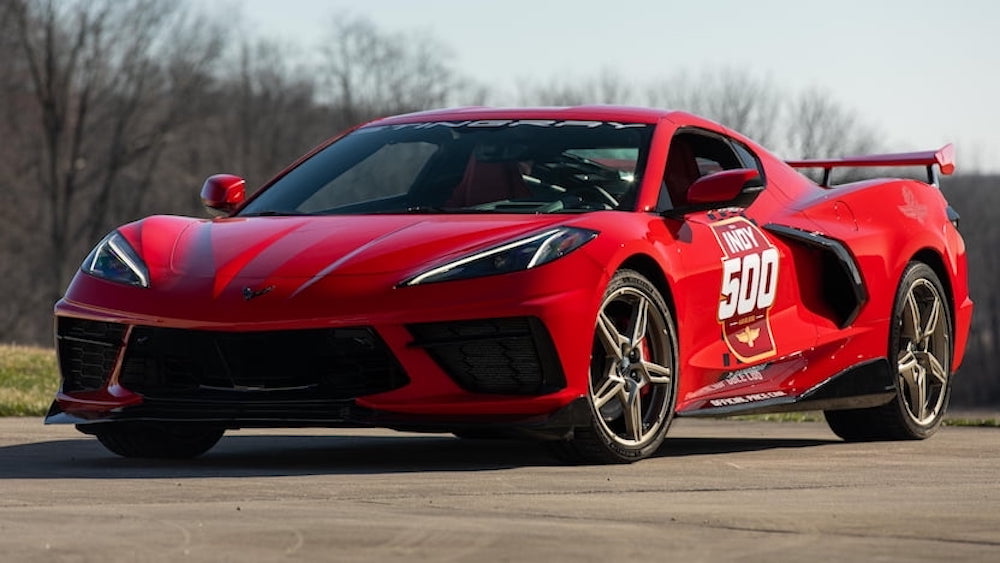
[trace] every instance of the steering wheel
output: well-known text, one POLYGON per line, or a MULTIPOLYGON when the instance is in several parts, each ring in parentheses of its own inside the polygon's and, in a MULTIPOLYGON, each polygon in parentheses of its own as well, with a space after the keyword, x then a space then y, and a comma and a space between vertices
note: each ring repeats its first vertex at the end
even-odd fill
POLYGON ((585 200, 595 201, 595 202, 609 205, 612 210, 619 206, 619 200, 612 195, 602 187, 595 185, 589 185, 574 191, 578 196, 585 200))

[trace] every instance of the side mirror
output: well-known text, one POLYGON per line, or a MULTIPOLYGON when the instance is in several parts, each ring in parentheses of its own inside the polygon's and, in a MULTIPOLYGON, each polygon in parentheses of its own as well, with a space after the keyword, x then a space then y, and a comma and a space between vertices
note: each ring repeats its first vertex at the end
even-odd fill
POLYGON ((231 214, 245 199, 245 180, 238 176, 227 174, 216 174, 206 179, 200 193, 202 204, 214 215, 218 216, 231 214))
POLYGON ((759 171, 752 169, 741 168, 721 171, 704 176, 695 181, 688 189, 687 198, 688 202, 694 204, 703 204, 720 203, 732 200, 737 197, 748 184, 756 180, 760 180, 759 171))

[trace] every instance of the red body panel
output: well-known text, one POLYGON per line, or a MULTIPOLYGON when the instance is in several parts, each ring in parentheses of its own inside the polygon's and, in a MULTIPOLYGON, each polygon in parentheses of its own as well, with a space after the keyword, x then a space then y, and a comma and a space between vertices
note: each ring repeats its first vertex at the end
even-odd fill
MULTIPOLYGON (((148 266, 151 287, 127 286, 80 272, 56 307, 56 316, 144 326, 239 332, 371 326, 410 378, 404 387, 356 398, 356 405, 382 412, 483 420, 552 414, 587 393, 595 321, 606 286, 617 269, 640 267, 670 302, 679 334, 680 376, 676 411, 683 414, 781 399, 792 401, 848 369, 887 356, 893 297, 907 263, 922 256, 938 268, 951 297, 955 339, 952 370, 961 363, 973 307, 967 290, 964 242, 946 215, 947 203, 936 188, 909 180, 872 181, 829 189, 818 186, 750 140, 709 121, 680 112, 597 106, 574 108, 492 109, 473 108, 412 114, 374 122, 368 128, 435 121, 569 120, 653 124, 655 128, 634 211, 599 211, 572 215, 542 214, 237 217, 210 220, 165 216, 151 217, 119 229, 148 266), (562 388, 533 396, 472 393, 458 385, 407 328, 412 324, 505 317, 535 317, 545 326, 566 381, 562 388), (711 131, 745 145, 759 158, 766 187, 747 205, 663 215, 656 213, 671 139, 680 129, 711 131), (532 269, 500 275, 412 286, 400 285, 416 274, 475 252, 559 225, 599 232, 591 242, 557 260, 532 269), (821 289, 816 251, 769 230, 771 225, 826 237, 846 246, 860 271, 868 298, 848 325, 842 327, 821 289)), ((120 356, 106 387, 98 392, 60 392, 56 400, 62 411, 81 420, 101 420, 141 403, 143 398, 119 385, 120 356)))

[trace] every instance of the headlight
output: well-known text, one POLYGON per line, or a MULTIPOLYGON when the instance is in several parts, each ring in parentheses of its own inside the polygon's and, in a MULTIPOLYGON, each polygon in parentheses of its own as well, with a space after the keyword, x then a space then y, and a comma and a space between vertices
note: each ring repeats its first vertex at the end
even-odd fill
POLYGON ((149 287, 149 275, 146 265, 127 241, 119 232, 114 231, 103 239, 86 258, 81 268, 86 273, 111 281, 142 287, 149 287))
POLYGON ((557 259, 573 251, 596 237, 598 233, 590 230, 568 227, 560 227, 482 251, 431 269, 405 281, 400 285, 407 286, 444 281, 502 274, 533 268, 557 259))

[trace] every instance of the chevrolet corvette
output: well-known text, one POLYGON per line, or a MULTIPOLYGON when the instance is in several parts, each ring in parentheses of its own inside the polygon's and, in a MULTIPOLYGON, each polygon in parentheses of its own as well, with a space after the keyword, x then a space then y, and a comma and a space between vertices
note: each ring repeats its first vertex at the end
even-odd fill
POLYGON ((471 437, 510 436, 541 441, 563 460, 587 463, 629 463, 657 453, 674 418, 821 410, 833 432, 847 441, 924 439, 942 424, 955 371, 962 362, 973 306, 967 288, 966 254, 957 216, 938 188, 938 177, 954 170, 953 149, 786 162, 727 127, 684 112, 609 106, 522 109, 464 108, 407 114, 369 122, 328 140, 248 197, 243 178, 222 173, 206 179, 200 197, 214 217, 153 216, 116 228, 95 246, 54 309, 61 384, 45 422, 74 424, 120 456, 184 458, 204 454, 229 430, 258 427, 379 427, 471 437), (833 184, 837 168, 919 167, 921 179, 881 179, 833 184), (820 182, 798 172, 816 168, 820 182))

